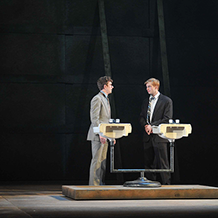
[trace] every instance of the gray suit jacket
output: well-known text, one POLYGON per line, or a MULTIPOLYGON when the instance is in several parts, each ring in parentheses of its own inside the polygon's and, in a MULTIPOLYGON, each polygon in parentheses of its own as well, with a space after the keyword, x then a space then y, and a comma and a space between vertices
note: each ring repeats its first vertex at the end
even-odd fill
POLYGON ((111 119, 111 112, 110 105, 105 96, 100 92, 98 94, 93 97, 91 101, 90 114, 91 124, 88 132, 87 139, 88 140, 90 141, 94 139, 95 135, 93 129, 93 127, 99 127, 97 126, 101 123, 109 123, 109 119, 111 119))

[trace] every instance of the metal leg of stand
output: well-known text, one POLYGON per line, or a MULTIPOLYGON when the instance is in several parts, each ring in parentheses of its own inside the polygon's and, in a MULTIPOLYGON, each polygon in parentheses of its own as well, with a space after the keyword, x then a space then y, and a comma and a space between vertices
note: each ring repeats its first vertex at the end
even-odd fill
MULTIPOLYGON (((141 171, 140 174, 141 176, 136 180, 132 181, 128 181, 123 184, 124 187, 135 187, 154 188, 161 187, 161 183, 157 182, 158 181, 153 181, 149 180, 145 177, 144 176, 144 171, 141 171)), ((110 139, 109 142, 110 140, 110 172, 114 172, 114 141, 110 139)), ((123 170, 125 171, 120 171, 123 172, 129 172, 131 171, 123 170)), ((134 173, 134 170, 133 171, 134 173)))
POLYGON ((147 188, 146 187, 150 188, 153 187, 153 188, 157 187, 161 187, 161 184, 159 182, 155 181, 148 180, 144 175, 144 172, 143 171, 141 172, 140 173, 141 176, 136 180, 132 181, 128 181, 123 184, 124 187, 143 187, 147 188))
MULTIPOLYGON (((144 176, 144 172, 141 172, 141 178, 140 176, 137 180, 133 181, 129 181, 124 183, 124 186, 127 187, 161 187, 161 184, 159 182, 155 181, 151 181, 149 180, 145 177, 144 176)), ((171 172, 174 172, 174 140, 170 141, 170 166, 171 172)))
POLYGON ((170 141, 170 167, 172 174, 174 171, 174 141, 170 141))
POLYGON ((148 180, 145 176, 144 178, 144 172, 141 172, 141 178, 140 176, 137 180, 131 181, 129 181, 125 182, 123 186, 126 187, 138 187, 141 188, 139 187, 147 188, 145 187, 150 188, 154 188, 161 187, 161 184, 159 182, 155 181, 148 180))
POLYGON ((114 141, 113 140, 109 140, 110 142, 110 172, 113 172, 114 168, 114 141))

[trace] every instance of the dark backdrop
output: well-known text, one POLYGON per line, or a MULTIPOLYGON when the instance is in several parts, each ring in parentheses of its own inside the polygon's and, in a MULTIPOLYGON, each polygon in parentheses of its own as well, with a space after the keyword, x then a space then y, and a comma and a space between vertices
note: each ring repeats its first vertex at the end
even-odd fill
MULTIPOLYGON (((98 91, 96 84, 97 79, 104 74, 104 69, 97 0, 0 0, 0 124, 2 128, 0 136, 0 181, 62 181, 74 184, 87 184, 89 167, 91 156, 90 143, 86 141, 86 135, 90 124, 89 115, 89 104, 91 99, 98 91)), ((188 137, 176 141, 176 170, 172 183, 189 183, 213 185, 218 185, 217 167, 218 169, 217 121, 218 47, 218 0, 163 0, 166 32, 166 39, 170 81, 171 96, 174 103, 174 119, 178 118, 183 123, 190 123, 193 128, 192 134, 188 137)), ((131 122, 134 131, 128 136, 119 140, 121 167, 126 168, 143 168, 143 153, 141 131, 138 121, 142 100, 148 96, 144 89, 143 82, 150 77, 158 77, 161 81, 161 92, 164 93, 160 57, 157 19, 156 0, 105 0, 105 8, 108 31, 112 73, 115 88, 113 94, 116 106, 116 118, 120 118, 122 122, 131 122)), ((107 184, 123 182, 117 180, 117 176, 107 171, 107 184)), ((123 174, 124 181, 137 178, 139 174, 123 174)))

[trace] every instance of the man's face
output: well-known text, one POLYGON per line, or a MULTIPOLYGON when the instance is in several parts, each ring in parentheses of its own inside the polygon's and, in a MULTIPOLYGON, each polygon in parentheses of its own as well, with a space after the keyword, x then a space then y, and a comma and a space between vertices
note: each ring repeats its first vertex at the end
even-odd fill
POLYGON ((148 93, 149 94, 153 96, 155 96, 157 94, 158 90, 157 86, 153 86, 151 82, 148 82, 146 85, 146 89, 148 93))
POLYGON ((105 89, 107 95, 112 93, 112 89, 114 88, 112 84, 113 83, 109 81, 107 84, 108 85, 104 85, 104 89, 105 89))

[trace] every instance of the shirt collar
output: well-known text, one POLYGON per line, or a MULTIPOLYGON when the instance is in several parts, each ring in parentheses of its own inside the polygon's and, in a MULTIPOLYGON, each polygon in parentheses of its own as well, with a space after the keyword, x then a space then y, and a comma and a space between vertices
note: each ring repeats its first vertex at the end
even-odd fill
POLYGON ((108 96, 106 93, 101 90, 100 92, 107 98, 108 96))
MULTIPOLYGON (((158 92, 154 97, 156 101, 157 98, 158 100, 158 98, 160 94, 159 90, 158 92)), ((150 98, 153 97, 151 94, 150 97, 150 98)))

